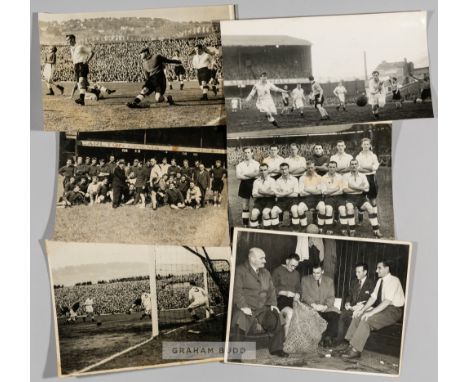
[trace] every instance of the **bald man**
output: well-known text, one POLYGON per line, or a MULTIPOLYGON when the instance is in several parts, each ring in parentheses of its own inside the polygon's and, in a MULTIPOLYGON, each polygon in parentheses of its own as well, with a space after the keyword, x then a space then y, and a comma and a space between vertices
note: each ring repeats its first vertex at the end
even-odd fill
POLYGON ((231 329, 234 334, 233 339, 235 341, 239 340, 240 333, 249 334, 255 329, 257 323, 269 334, 269 350, 270 354, 280 357, 289 357, 283 350, 285 335, 283 327, 284 321, 277 307, 277 301, 275 288, 269 271, 265 269, 266 257, 265 252, 259 248, 250 248, 248 255, 248 259, 236 268, 233 295, 233 309, 231 325, 231 329))

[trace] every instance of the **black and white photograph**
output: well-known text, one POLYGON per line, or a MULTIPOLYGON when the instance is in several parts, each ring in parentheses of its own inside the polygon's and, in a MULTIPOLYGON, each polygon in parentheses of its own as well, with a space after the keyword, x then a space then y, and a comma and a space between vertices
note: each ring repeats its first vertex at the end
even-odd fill
POLYGON ((179 365, 183 363, 218 361, 215 357, 200 354, 187 360, 164 356, 165 343, 206 342, 218 343, 224 340, 230 269, 230 248, 185 247, 51 242, 46 242, 50 274, 57 350, 57 367, 59 376, 81 375, 159 366, 179 365))
POLYGON ((57 196, 54 240, 60 241, 211 246, 229 245, 227 208, 226 131, 225 126, 170 129, 145 129, 103 132, 60 133, 59 164, 57 179, 57 196))
POLYGON ((392 127, 390 123, 323 126, 316 129, 303 129, 302 133, 282 135, 246 134, 233 138, 228 136, 227 143, 229 191, 229 221, 231 227, 244 227, 356 237, 385 238, 394 238, 394 222, 392 180, 392 127))
POLYGON ((235 18, 235 7, 230 5, 139 10, 129 11, 60 14, 42 13, 38 15, 41 59, 42 93, 45 131, 101 131, 143 128, 166 128, 225 124, 222 53, 220 35, 220 20, 230 20, 235 18))
POLYGON ((405 329, 405 318, 408 312, 407 300, 409 285, 411 243, 403 242, 348 238, 236 228, 234 232, 230 295, 229 301, 227 342, 233 341, 243 343, 250 348, 254 343, 256 351, 243 355, 225 353, 225 362, 265 366, 274 366, 390 376, 398 376, 400 372, 405 329))
POLYGON ((255 19, 221 22, 224 72, 224 85, 228 130, 228 134, 237 135, 253 131, 270 132, 325 125, 330 125, 433 117, 429 59, 427 45, 427 14, 423 11, 373 14, 281 18, 271 19, 255 19))

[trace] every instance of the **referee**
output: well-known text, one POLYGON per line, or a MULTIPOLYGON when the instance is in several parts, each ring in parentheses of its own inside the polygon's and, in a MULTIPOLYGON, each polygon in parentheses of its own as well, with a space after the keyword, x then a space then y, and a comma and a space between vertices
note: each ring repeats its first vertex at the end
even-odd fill
POLYGON ((85 105, 85 94, 89 83, 88 81, 89 67, 88 63, 94 56, 94 51, 89 47, 82 45, 76 45, 76 37, 72 34, 66 35, 66 39, 70 47, 71 56, 74 67, 74 75, 76 84, 75 85, 72 92, 71 96, 72 98, 77 87, 79 88, 79 98, 74 100, 76 103, 83 106, 85 105))

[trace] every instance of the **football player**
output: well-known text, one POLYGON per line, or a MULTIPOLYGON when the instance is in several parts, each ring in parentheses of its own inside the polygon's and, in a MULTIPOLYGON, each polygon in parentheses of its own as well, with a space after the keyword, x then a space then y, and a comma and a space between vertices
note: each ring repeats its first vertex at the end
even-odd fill
POLYGON ((165 64, 181 64, 180 60, 169 59, 159 54, 152 54, 147 46, 140 51, 140 57, 142 61, 143 70, 145 78, 145 82, 140 94, 138 94, 132 102, 127 103, 128 108, 140 108, 142 100, 154 92, 155 94, 155 99, 157 103, 166 102, 170 105, 175 104, 171 95, 165 96, 166 88, 165 64))
POLYGON ((242 205, 242 221, 244 226, 247 227, 249 224, 250 212, 249 214, 250 206, 250 200, 252 196, 253 186, 255 179, 259 173, 259 162, 253 159, 253 153, 252 148, 246 147, 243 149, 244 155, 244 160, 239 163, 236 167, 236 176, 238 180, 240 180, 238 195, 241 199, 242 205))
POLYGON ((346 112, 345 99, 347 91, 342 82, 343 81, 340 81, 333 91, 334 95, 338 98, 339 103, 335 110, 340 111, 340 107, 346 112))
POLYGON ((314 102, 314 107, 318 110, 321 116, 320 120, 329 120, 330 118, 326 110, 323 106, 323 105, 325 101, 323 88, 321 86, 314 78, 313 76, 310 76, 309 79, 311 83, 311 87, 310 102, 314 102))
POLYGON ((255 83, 251 91, 246 99, 246 102, 250 102, 255 95, 257 95, 256 107, 261 113, 265 113, 266 117, 271 124, 276 127, 280 127, 274 117, 277 113, 277 110, 275 104, 271 95, 271 91, 275 91, 281 93, 287 93, 287 90, 284 90, 276 86, 267 79, 267 73, 263 72, 260 77, 260 80, 255 83))
POLYGON ((372 77, 369 81, 368 86, 368 101, 371 106, 373 115, 375 119, 379 119, 380 109, 385 106, 386 96, 385 88, 384 83, 380 78, 380 73, 376 70, 372 72, 372 77))
POLYGON ((197 316, 196 311, 197 308, 205 308, 207 318, 211 317, 215 312, 209 307, 209 303, 208 294, 204 289, 198 286, 194 281, 190 281, 190 285, 191 287, 189 291, 188 297, 190 304, 187 309, 191 315, 193 320, 198 320, 201 318, 197 316))
POLYGON ((58 88, 62 96, 64 92, 64 87, 58 83, 54 82, 54 75, 56 64, 56 58, 57 46, 51 46, 46 54, 45 59, 45 64, 43 70, 43 76, 47 84, 48 92, 46 95, 55 95, 52 87, 53 85, 58 88))
POLYGON ((253 185, 252 196, 254 199, 254 204, 250 216, 249 227, 258 227, 260 215, 262 218, 262 226, 267 229, 271 227, 271 210, 275 203, 275 192, 276 182, 269 174, 269 167, 267 163, 262 163, 259 168, 260 176, 254 181, 253 185))

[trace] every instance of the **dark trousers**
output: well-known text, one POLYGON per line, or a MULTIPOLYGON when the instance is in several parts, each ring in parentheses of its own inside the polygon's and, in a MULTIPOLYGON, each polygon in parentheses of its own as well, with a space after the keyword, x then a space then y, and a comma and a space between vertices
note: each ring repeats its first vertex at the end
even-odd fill
MULTIPOLYGON (((264 308, 253 311, 253 316, 251 321, 250 328, 243 333, 237 324, 233 329, 233 341, 238 341, 245 340, 241 335, 252 335, 255 330, 256 323, 258 322, 266 333, 269 335, 269 352, 272 353, 276 351, 283 350, 283 346, 285 339, 284 329, 278 312, 270 310, 270 307, 266 306, 264 308)), ((234 313, 233 314, 233 320, 237 322, 237 317, 244 314, 239 311, 234 313)), ((250 323, 250 316, 244 316, 248 317, 250 323)))
POLYGON ((337 337, 338 331, 338 324, 340 316, 338 313, 331 311, 329 312, 319 312, 319 315, 328 322, 327 328, 323 334, 322 333, 322 338, 331 337, 329 338, 334 339, 337 337))
POLYGON ((341 312, 338 324, 338 332, 337 337, 336 339, 337 343, 341 343, 344 339, 347 331, 351 323, 352 319, 353 311, 351 310, 345 310, 341 312))
POLYGON ((206 206, 205 205, 205 202, 206 188, 201 188, 203 187, 199 186, 201 194, 201 202, 200 202, 202 207, 206 206))
POLYGON ((113 189, 112 187, 113 193, 113 207, 117 207, 120 205, 122 196, 126 194, 126 188, 122 186, 119 186, 113 185, 113 189))

